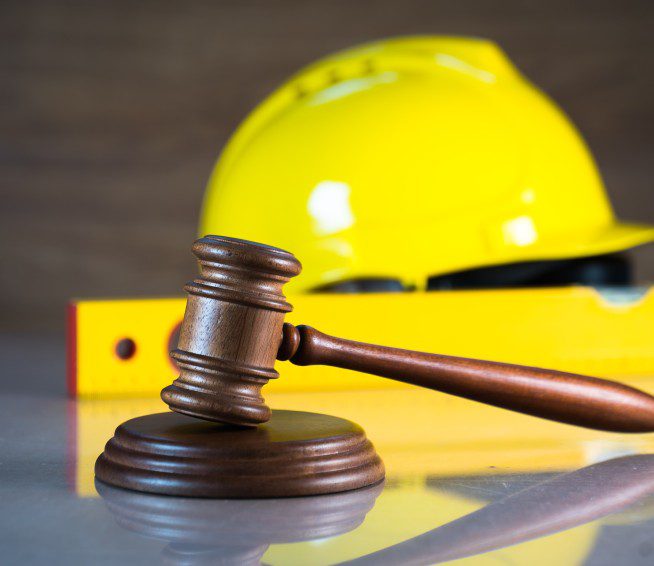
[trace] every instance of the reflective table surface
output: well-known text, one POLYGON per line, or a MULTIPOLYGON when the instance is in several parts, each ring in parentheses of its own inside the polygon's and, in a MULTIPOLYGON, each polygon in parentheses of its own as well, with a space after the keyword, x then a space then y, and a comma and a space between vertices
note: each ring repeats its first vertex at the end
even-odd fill
MULTIPOLYGON (((10 378, 0 400, 0 564, 431 564, 449 562, 453 564, 622 565, 654 563, 654 435, 616 435, 585 430, 531 418, 418 389, 284 394, 269 393, 266 398, 273 407, 321 412, 349 418, 361 424, 387 464, 386 482, 360 490, 327 496, 258 500, 216 500, 165 497, 126 491, 95 482, 92 465, 116 426, 130 417, 167 410, 158 399, 67 401, 59 386, 64 370, 57 350, 46 344, 29 359, 9 353, 10 378)), ((632 384, 651 390, 650 379, 632 384)))

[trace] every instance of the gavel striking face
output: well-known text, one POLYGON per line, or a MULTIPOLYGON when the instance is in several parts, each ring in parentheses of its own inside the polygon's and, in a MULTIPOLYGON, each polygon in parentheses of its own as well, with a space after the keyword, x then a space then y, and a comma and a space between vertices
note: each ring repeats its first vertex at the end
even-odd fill
POLYGON ((260 392, 267 381, 280 377, 274 368, 275 360, 288 360, 297 365, 328 365, 377 375, 527 414, 575 425, 620 432, 654 432, 654 396, 616 382, 551 370, 403 350, 361 343, 325 335, 312 328, 284 323, 284 315, 292 309, 282 291, 283 285, 301 272, 301 264, 291 253, 265 245, 221 236, 207 236, 194 242, 193 251, 199 260, 200 276, 184 287, 189 295, 178 347, 172 354, 180 369, 180 376, 160 394, 172 410, 206 420, 245 426, 255 426, 268 420, 271 414, 260 392))

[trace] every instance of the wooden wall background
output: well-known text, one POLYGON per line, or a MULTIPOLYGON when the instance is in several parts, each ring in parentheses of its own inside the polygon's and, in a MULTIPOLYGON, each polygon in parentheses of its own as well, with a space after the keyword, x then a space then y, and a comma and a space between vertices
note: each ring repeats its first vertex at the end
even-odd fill
MULTIPOLYGON (((367 40, 401 34, 436 33, 487 36, 499 42, 523 71, 562 104, 584 133, 598 159, 617 212, 627 219, 654 222, 654 78, 654 3, 649 0, 541 1, 333 0, 311 1, 159 0, 90 2, 81 0, 4 0, 0 5, 0 255, 0 328, 62 329, 65 301, 72 296, 174 295, 194 269, 188 250, 193 237, 204 184, 219 150, 244 114, 290 73, 324 54, 367 40)), ((654 279, 654 250, 646 248, 638 253, 640 277, 654 279)))

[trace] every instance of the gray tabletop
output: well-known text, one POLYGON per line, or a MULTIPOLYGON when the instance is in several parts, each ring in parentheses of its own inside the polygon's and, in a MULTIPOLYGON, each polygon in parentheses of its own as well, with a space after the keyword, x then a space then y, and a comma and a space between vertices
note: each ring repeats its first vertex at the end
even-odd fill
POLYGON ((219 564, 330 564, 352 560, 364 564, 426 564, 456 560, 463 564, 652 564, 654 556, 654 456, 638 454, 637 443, 620 444, 619 439, 582 440, 587 458, 582 465, 572 465, 565 439, 554 449, 535 451, 532 462, 519 458, 509 465, 501 445, 476 455, 469 469, 444 466, 399 465, 436 457, 447 459, 449 452, 409 446, 400 458, 398 448, 382 445, 380 451, 390 464, 386 484, 334 496, 250 501, 171 498, 130 492, 94 483, 91 466, 112 428, 126 416, 149 410, 157 401, 114 401, 99 403, 67 400, 63 390, 63 343, 59 337, 4 336, 0 346, 6 374, 0 404, 0 538, 2 564, 145 564, 150 563, 219 564))

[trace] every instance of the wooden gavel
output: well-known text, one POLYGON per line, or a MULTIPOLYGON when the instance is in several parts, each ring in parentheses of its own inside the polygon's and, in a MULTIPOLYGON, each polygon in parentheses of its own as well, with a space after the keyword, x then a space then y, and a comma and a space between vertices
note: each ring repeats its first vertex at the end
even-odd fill
POLYGON ((268 420, 271 414, 261 394, 262 387, 270 380, 279 377, 274 368, 275 359, 288 360, 297 365, 326 365, 373 374, 499 407, 564 423, 617 432, 654 432, 654 397, 631 387, 611 381, 556 371, 502 363, 423 353, 355 342, 326 335, 310 327, 284 324, 284 315, 292 309, 282 292, 283 285, 301 272, 301 264, 291 253, 265 245, 221 236, 207 236, 196 241, 192 250, 199 260, 200 277, 184 286, 189 295, 178 347, 172 354, 180 369, 180 376, 160 394, 173 411, 207 420, 245 426, 255 426, 268 420))

